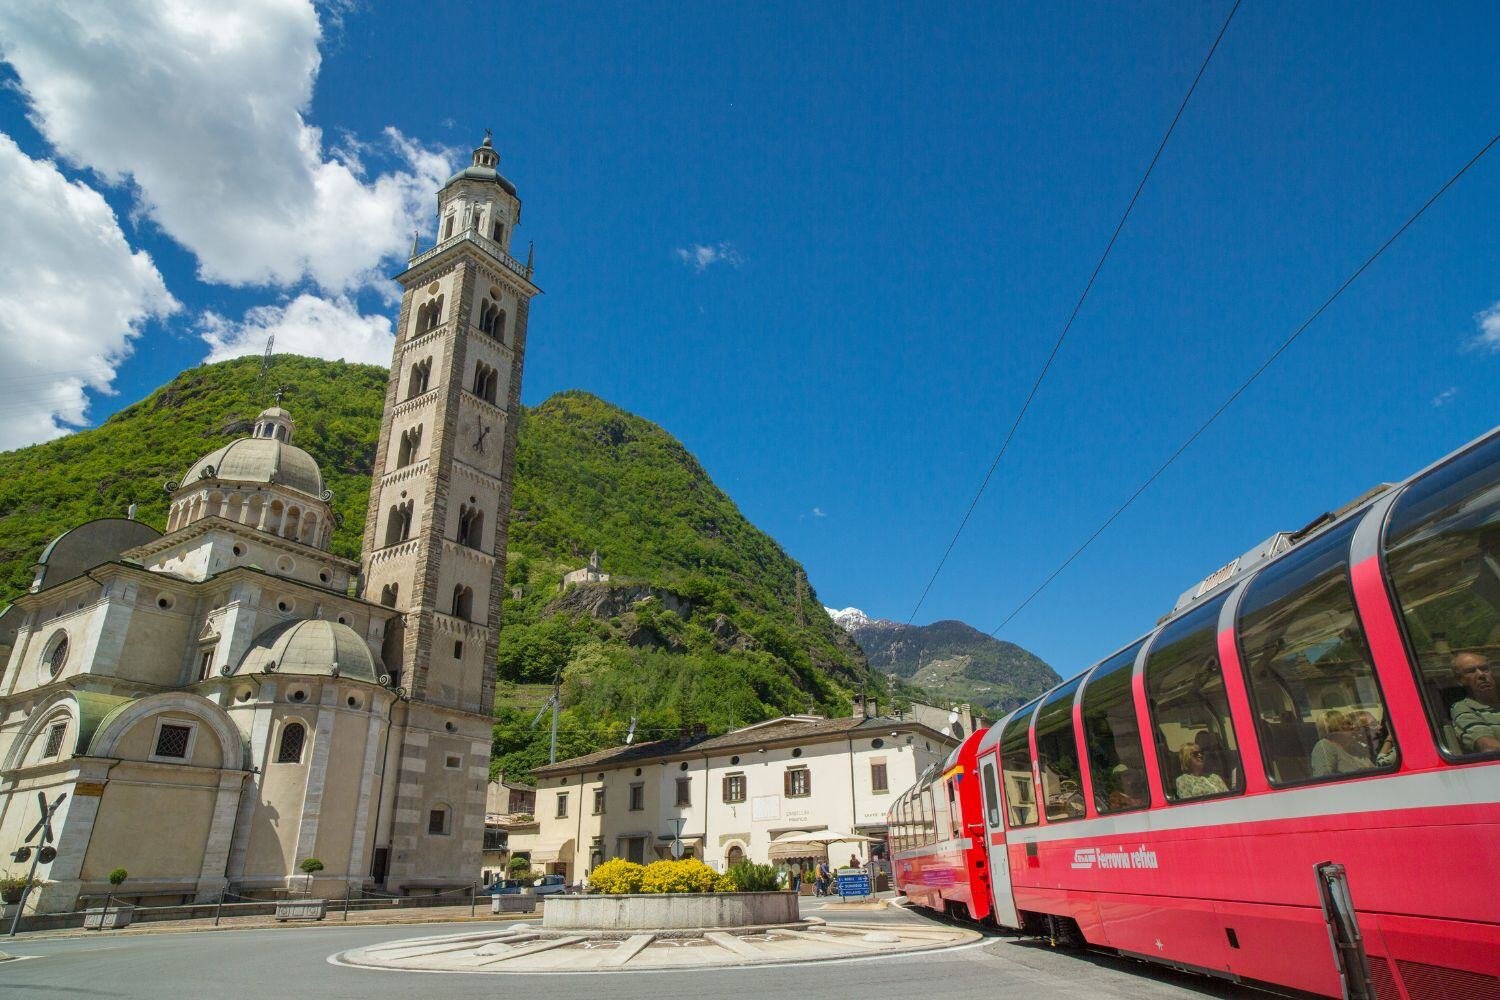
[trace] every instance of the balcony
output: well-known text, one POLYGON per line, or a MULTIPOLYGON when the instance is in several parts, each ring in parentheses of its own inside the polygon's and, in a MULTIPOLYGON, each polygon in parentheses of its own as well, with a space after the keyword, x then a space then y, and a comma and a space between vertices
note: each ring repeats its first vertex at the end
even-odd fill
POLYGON ((523 264, 513 258, 496 242, 471 229, 439 242, 433 247, 410 258, 408 262, 408 270, 416 267, 466 240, 474 243, 486 253, 498 260, 506 268, 529 283, 534 269, 530 263, 523 264))

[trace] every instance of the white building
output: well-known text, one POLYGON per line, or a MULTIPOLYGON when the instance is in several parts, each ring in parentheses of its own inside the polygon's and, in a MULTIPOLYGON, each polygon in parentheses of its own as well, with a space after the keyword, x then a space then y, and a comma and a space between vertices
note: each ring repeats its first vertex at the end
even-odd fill
MULTIPOLYGON (((743 858, 759 862, 809 856, 806 849, 781 855, 770 846, 775 838, 795 831, 840 830, 884 838, 890 803, 928 767, 941 761, 958 742, 916 721, 859 715, 837 719, 806 715, 782 717, 712 737, 701 731, 677 738, 617 747, 536 769, 538 832, 527 836, 511 834, 512 853, 531 857, 533 865, 574 878, 616 856, 643 863, 669 857, 673 839, 680 836, 687 853, 721 869, 743 858)), ((874 844, 832 844, 828 856, 837 864, 853 853, 864 859, 874 844)))

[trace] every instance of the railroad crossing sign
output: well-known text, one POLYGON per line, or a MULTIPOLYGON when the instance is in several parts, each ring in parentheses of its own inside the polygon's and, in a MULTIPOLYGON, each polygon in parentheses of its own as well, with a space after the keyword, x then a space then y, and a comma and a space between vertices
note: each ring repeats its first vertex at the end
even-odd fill
POLYGON ((67 797, 67 793, 62 793, 49 804, 44 792, 37 793, 41 815, 39 820, 26 836, 22 846, 12 853, 12 859, 18 862, 32 861, 31 869, 15 912, 9 934, 14 936, 39 864, 52 862, 58 854, 52 844, 54 837, 51 822, 54 815, 67 797), (39 838, 34 857, 30 842, 39 838))

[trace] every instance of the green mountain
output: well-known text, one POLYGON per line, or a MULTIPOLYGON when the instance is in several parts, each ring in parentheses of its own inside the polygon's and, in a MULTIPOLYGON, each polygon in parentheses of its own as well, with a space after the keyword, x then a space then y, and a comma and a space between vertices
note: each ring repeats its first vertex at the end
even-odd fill
POLYGON ((940 703, 967 702, 986 711, 989 716, 999 716, 1060 682, 1060 677, 1045 661, 1014 643, 998 640, 958 620, 945 620, 917 627, 883 619, 871 619, 854 607, 839 611, 827 609, 832 619, 844 628, 864 651, 871 667, 923 690, 940 703))
MULTIPOLYGON (((699 723, 718 731, 794 711, 847 712, 852 692, 886 689, 882 676, 869 670, 858 646, 826 616, 797 564, 775 541, 749 523, 682 444, 659 427, 584 392, 563 392, 521 415, 497 687, 495 765, 518 777, 547 758, 546 724, 530 725, 556 674, 563 684, 558 755, 582 753, 622 740, 633 717, 641 739, 699 723), (611 581, 560 589, 562 574, 582 567, 596 547, 611 581)), ((297 422, 296 442, 319 462, 341 518, 331 545, 336 554, 358 556, 387 373, 381 368, 281 355, 261 377, 259 359, 241 359, 195 368, 95 428, 0 456, 0 597, 28 587, 31 563, 50 538, 89 518, 120 515, 135 502, 140 519, 162 528, 168 501, 163 487, 203 454, 244 433, 278 387, 297 422)))

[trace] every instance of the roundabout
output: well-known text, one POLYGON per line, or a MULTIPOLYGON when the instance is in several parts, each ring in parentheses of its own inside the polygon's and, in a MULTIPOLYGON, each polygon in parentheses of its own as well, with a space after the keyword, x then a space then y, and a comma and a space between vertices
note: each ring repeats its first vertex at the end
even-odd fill
POLYGON ((772 965, 894 956, 953 949, 982 941, 982 935, 969 929, 914 923, 830 923, 812 918, 785 924, 717 929, 607 930, 549 930, 530 923, 479 932, 405 939, 339 952, 328 959, 334 965, 387 971, 512 974, 564 974, 687 970, 772 965))

